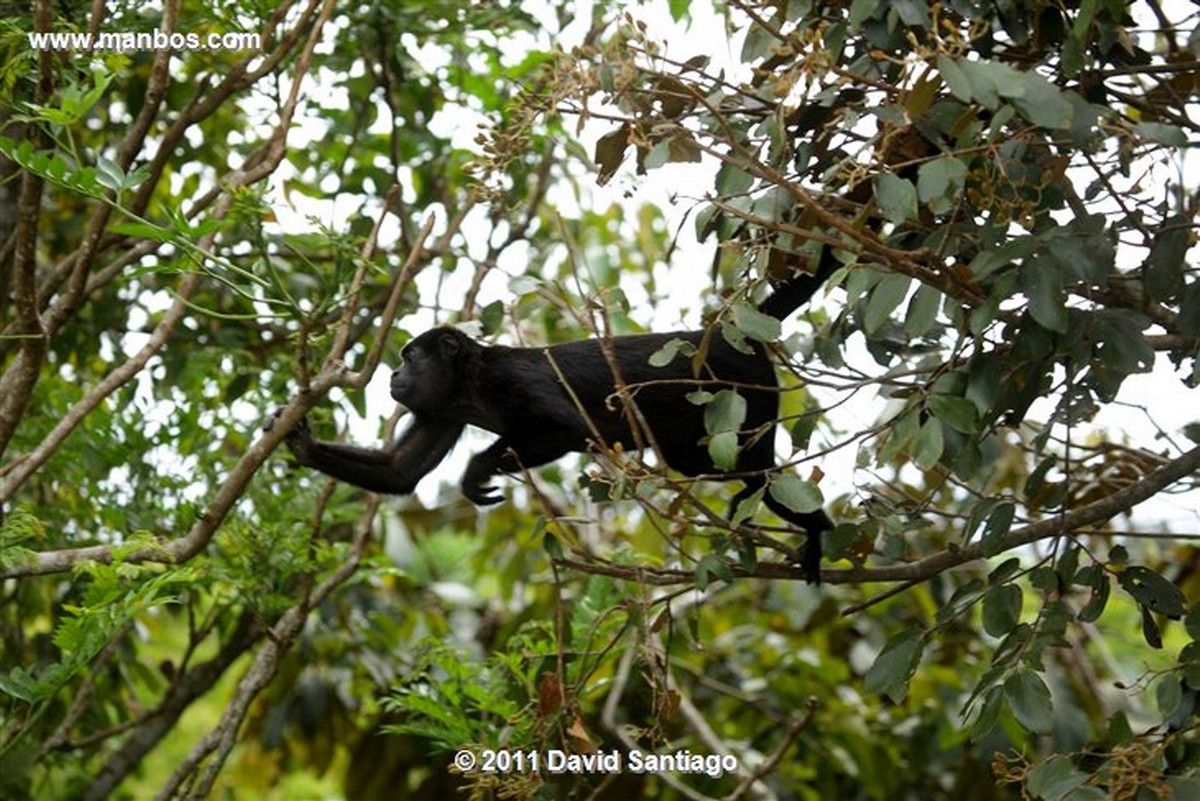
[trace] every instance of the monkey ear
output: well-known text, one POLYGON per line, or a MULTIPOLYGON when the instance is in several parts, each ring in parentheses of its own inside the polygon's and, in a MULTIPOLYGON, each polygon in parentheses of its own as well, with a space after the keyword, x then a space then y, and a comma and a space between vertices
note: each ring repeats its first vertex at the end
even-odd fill
POLYGON ((439 337, 439 348, 443 357, 453 357, 460 351, 461 344, 457 336, 452 333, 446 333, 439 337))

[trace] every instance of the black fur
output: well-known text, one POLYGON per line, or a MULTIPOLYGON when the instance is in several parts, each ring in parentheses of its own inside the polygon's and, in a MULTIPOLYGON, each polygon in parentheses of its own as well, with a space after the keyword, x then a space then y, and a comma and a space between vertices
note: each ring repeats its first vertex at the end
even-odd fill
MULTIPOLYGON (((600 340, 586 340, 536 349, 481 345, 454 328, 438 327, 415 338, 403 349, 404 366, 392 375, 391 395, 412 412, 413 422, 389 449, 371 449, 315 440, 304 422, 289 434, 286 441, 299 462, 343 481, 380 493, 406 494, 447 455, 467 423, 500 435, 496 442, 471 458, 461 482, 464 495, 478 505, 497 503, 502 497, 489 483, 493 477, 543 465, 570 452, 586 452, 596 441, 629 449, 653 441, 669 467, 685 475, 739 478, 746 485, 732 500, 731 515, 738 503, 766 485, 768 471, 775 467, 773 425, 778 415, 777 379, 769 355, 761 344, 750 341, 751 354, 736 350, 716 330, 614 337, 608 343, 622 379, 650 433, 637 438, 600 340), (748 404, 736 467, 729 472, 714 466, 705 443, 704 409, 684 397, 700 387, 710 392, 735 388, 748 404), (694 374, 692 359, 680 354, 664 367, 650 366, 650 355, 677 338, 707 352, 701 372, 694 374)), ((828 256, 814 275, 798 274, 783 283, 759 307, 780 320, 807 301, 834 268, 828 256)), ((818 581, 822 533, 833 526, 825 512, 796 513, 766 494, 763 501, 778 515, 808 532, 802 567, 810 581, 818 581)))

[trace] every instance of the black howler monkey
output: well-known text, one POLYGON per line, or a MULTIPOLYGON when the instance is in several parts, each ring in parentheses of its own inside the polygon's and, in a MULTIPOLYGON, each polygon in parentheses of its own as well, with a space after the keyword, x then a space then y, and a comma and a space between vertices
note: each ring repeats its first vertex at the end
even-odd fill
MULTIPOLYGON (((494 444, 471 458, 460 483, 465 496, 478 505, 500 502, 500 494, 488 484, 492 477, 542 465, 573 451, 585 452, 597 438, 609 447, 618 442, 628 449, 647 437, 634 438, 631 421, 617 392, 613 371, 598 340, 585 340, 536 349, 481 345, 453 327, 439 327, 417 336, 402 349, 403 367, 392 374, 391 396, 410 410, 413 421, 389 449, 370 449, 313 439, 305 421, 288 434, 286 442, 300 463, 370 491, 405 495, 448 454, 467 423, 500 435, 494 444)), ((750 341, 751 354, 736 350, 719 335, 707 336, 707 353, 700 375, 694 374, 691 359, 677 358, 661 368, 650 365, 650 356, 672 340, 682 339, 699 348, 706 331, 617 336, 608 341, 622 378, 667 466, 685 475, 739 478, 746 486, 732 499, 731 514, 739 502, 767 484, 767 472, 775 467, 773 425, 778 415, 777 376, 764 345, 750 341), (706 436, 704 409, 684 397, 699 387, 714 391, 733 387, 745 400, 747 408, 735 470, 723 470, 715 466, 703 441, 706 436)), ((837 265, 827 253, 814 274, 799 273, 783 281, 758 309, 780 320, 809 299, 837 265)), ((766 493, 763 501, 780 517, 804 529, 807 534, 802 566, 809 581, 818 582, 822 533, 833 526, 825 512, 796 513, 766 493)))

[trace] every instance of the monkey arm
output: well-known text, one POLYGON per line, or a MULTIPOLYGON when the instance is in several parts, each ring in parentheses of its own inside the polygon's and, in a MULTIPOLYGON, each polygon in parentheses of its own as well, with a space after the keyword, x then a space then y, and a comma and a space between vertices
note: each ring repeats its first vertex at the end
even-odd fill
POLYGON ((503 496, 487 482, 494 476, 519 472, 523 468, 533 468, 557 459, 569 451, 582 449, 582 440, 575 444, 574 437, 559 434, 549 428, 539 436, 513 437, 503 436, 486 449, 471 458, 461 480, 462 493, 476 505, 490 505, 503 501, 503 496))
POLYGON ((290 432, 286 440, 289 448, 302 465, 314 468, 336 479, 370 491, 389 494, 408 494, 414 491, 418 481, 440 463, 458 439, 463 429, 463 424, 416 417, 413 422, 388 449, 372 449, 314 439, 305 421, 290 432))

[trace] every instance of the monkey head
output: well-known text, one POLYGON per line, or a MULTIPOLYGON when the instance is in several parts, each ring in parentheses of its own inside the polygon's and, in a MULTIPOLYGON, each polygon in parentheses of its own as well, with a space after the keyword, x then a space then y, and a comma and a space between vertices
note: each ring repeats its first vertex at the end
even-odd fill
POLYGON ((409 342, 400 353, 404 364, 392 374, 390 391, 393 398, 415 413, 436 416, 457 400, 464 381, 464 368, 474 361, 473 355, 481 347, 459 330, 444 326, 427 331, 409 342))

